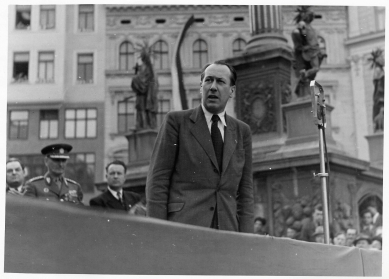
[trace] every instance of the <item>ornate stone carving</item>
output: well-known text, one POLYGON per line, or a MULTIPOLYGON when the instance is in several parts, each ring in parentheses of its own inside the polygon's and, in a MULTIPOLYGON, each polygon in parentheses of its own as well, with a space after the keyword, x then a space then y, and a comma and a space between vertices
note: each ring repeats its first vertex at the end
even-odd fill
POLYGON ((268 80, 261 80, 256 82, 250 81, 246 81, 240 88, 244 88, 242 93, 241 104, 241 116, 244 122, 246 122, 251 128, 253 134, 267 133, 276 131, 275 104, 273 83, 268 80))

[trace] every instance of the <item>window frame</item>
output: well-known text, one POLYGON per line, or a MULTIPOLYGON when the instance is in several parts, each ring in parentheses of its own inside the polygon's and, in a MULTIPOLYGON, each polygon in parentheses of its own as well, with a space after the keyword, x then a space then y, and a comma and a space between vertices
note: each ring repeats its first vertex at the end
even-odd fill
POLYGON ((24 83, 29 81, 29 76, 30 58, 30 52, 28 51, 18 51, 13 53, 13 73, 12 78, 13 82, 24 83), (28 57, 27 62, 22 61, 24 62, 21 63, 27 63, 27 68, 26 66, 27 72, 26 78, 17 78, 16 75, 16 62, 17 64, 16 57, 18 55, 27 55, 28 57))
POLYGON ((232 48, 233 56, 235 57, 240 55, 244 49, 247 44, 247 42, 242 38, 237 38, 233 41, 232 48), (238 48, 235 48, 236 43, 238 43, 238 48), (243 41, 243 45, 242 47, 242 43, 243 41))
POLYGON ((135 51, 134 47, 132 43, 128 41, 125 41, 121 43, 119 47, 119 70, 128 71, 131 69, 130 60, 129 58, 131 57, 132 65, 135 66, 135 51), (122 67, 122 57, 124 56, 126 64, 125 67, 122 67), (122 52, 122 47, 125 46, 125 52, 122 52), (129 46, 130 46, 132 51, 129 50, 129 46))
POLYGON ((162 40, 158 40, 153 44, 152 48, 153 52, 156 56, 152 58, 152 63, 154 67, 155 70, 160 70, 169 69, 169 46, 166 41, 162 40), (165 64, 164 60, 165 62, 166 60, 166 66, 165 64))
POLYGON ((96 13, 95 5, 93 4, 80 4, 79 6, 78 4, 77 23, 77 28, 78 32, 94 32, 95 30, 95 11, 96 13), (88 22, 88 14, 92 14, 92 19, 90 20, 92 25, 89 29, 88 22), (93 11, 82 11, 82 7, 86 9, 87 7, 85 6, 93 7, 93 11), (85 15, 84 26, 80 26, 82 25, 82 22, 81 15, 85 15))
POLYGON ((135 128, 136 124, 136 110, 135 106, 136 104, 135 100, 131 99, 127 99, 127 100, 118 101, 117 106, 117 130, 118 134, 120 134, 125 133, 129 131, 129 128, 135 128), (121 116, 124 117, 125 121, 124 127, 128 128, 126 129, 128 130, 123 131, 120 129, 119 120, 121 116), (129 113, 128 110, 128 103, 133 103, 133 113, 129 113), (125 104, 125 113, 120 113, 120 109, 119 108, 120 104, 124 104, 123 103, 125 104), (129 126, 129 120, 128 120, 131 116, 133 117, 133 121, 134 125, 133 126, 129 126))
POLYGON ((38 54, 38 66, 37 75, 38 73, 37 82, 40 83, 54 83, 55 79, 55 52, 53 51, 39 51, 38 54), (52 79, 48 79, 47 76, 48 71, 47 67, 50 62, 52 65, 52 79), (42 62, 45 66, 45 76, 46 77, 42 78, 40 76, 41 67, 40 69, 41 64, 42 62), (52 60, 41 60, 41 55, 45 55, 46 54, 52 54, 52 60))
POLYGON ((43 30, 55 29, 56 27, 56 5, 40 5, 40 10, 39 19, 40 29, 43 30), (50 15, 51 11, 53 15, 53 25, 49 25, 50 20, 50 15), (44 17, 46 22, 43 24, 42 24, 43 14, 47 15, 44 17))
POLYGON ((64 128, 64 138, 67 139, 96 139, 98 136, 98 109, 94 107, 84 107, 82 108, 66 108, 64 112, 65 123, 64 128), (79 121, 84 121, 85 123, 84 136, 77 136, 77 127, 78 129, 77 122, 79 121), (89 136, 88 138, 88 120, 93 121, 94 119, 95 131, 95 135, 93 136, 89 136), (74 122, 74 127, 73 136, 70 137, 67 135, 68 125, 69 122, 74 122), (97 117, 93 118, 88 118, 88 110, 94 110, 97 117), (77 111, 82 111, 80 110, 85 110, 85 117, 83 118, 77 118, 77 111), (68 118, 67 115, 67 111, 71 110, 75 111, 74 112, 74 118, 68 118))
POLYGON ((208 52, 208 46, 207 42, 203 39, 199 39, 195 40, 192 46, 193 50, 193 67, 196 68, 200 68, 200 69, 206 65, 209 59, 208 52), (197 54, 198 56, 199 65, 196 65, 196 64, 197 54), (205 45, 205 50, 202 49, 202 43, 206 44, 205 45), (202 55, 205 55, 205 60, 203 64, 202 61, 203 63, 202 55), (198 49, 196 49, 196 44, 200 45, 199 46, 198 49))
POLYGON ((15 23, 14 28, 17 30, 31 30, 31 25, 32 9, 32 5, 15 5, 15 23), (18 12, 25 11, 23 10, 27 11, 28 10, 30 18, 29 20, 29 24, 24 27, 24 23, 23 26, 18 26, 18 12), (26 8, 28 7, 29 9, 26 8))
POLYGON ((6 137, 10 140, 27 140, 29 135, 29 110, 17 109, 13 110, 10 110, 8 120, 9 118, 8 125, 8 137, 6 137), (18 123, 17 128, 17 136, 15 137, 11 137, 11 127, 12 127, 11 123, 16 120, 12 120, 12 113, 15 112, 27 112, 27 116, 26 119, 21 120, 17 120, 18 123), (21 128, 20 122, 21 122, 24 121, 27 123, 25 130, 26 130, 26 134, 25 137, 20 138, 20 126, 21 128))
POLYGON ((55 109, 44 109, 39 111, 39 139, 58 139, 59 135, 59 110, 55 109), (42 112, 45 111, 56 111, 57 115, 57 118, 55 119, 42 119, 42 112), (48 128, 48 135, 47 137, 43 137, 41 136, 42 132, 42 121, 49 121, 48 128), (50 134, 51 129, 52 121, 56 121, 57 122, 56 135, 55 137, 51 137, 50 134))
POLYGON ((95 64, 94 66, 95 58, 95 53, 93 52, 79 52, 81 53, 77 53, 76 58, 76 83, 79 84, 94 84, 94 78, 95 68, 94 70, 95 64), (90 63, 80 63, 80 60, 81 56, 91 56, 92 60, 92 62, 90 63), (87 78, 86 75, 87 65, 88 65, 91 64, 90 68, 91 70, 91 79, 87 80, 85 79, 87 78), (85 76, 84 79, 79 79, 80 67, 80 66, 84 65, 85 68, 83 70, 85 76))

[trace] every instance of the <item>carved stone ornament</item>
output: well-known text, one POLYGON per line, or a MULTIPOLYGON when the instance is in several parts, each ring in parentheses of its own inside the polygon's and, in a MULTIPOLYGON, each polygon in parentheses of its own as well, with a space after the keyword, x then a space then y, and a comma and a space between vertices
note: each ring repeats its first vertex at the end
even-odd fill
POLYGON ((241 114, 243 121, 247 123, 251 128, 253 134, 267 133, 276 131, 275 106, 274 92, 272 82, 261 80, 257 82, 247 82, 242 85, 243 91, 241 101, 241 114))

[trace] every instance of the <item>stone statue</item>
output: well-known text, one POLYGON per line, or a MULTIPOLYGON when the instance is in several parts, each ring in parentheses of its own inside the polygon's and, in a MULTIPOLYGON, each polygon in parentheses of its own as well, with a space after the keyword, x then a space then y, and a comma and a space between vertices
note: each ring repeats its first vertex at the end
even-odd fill
POLYGON ((295 69, 295 75, 298 80, 295 86, 294 93, 299 97, 310 96, 310 91, 309 84, 311 80, 314 80, 323 59, 327 56, 324 50, 320 49, 316 32, 311 25, 311 23, 315 17, 314 13, 309 8, 309 6, 301 6, 295 11, 299 13, 294 19, 296 23, 296 27, 291 34, 294 45, 295 69))
POLYGON ((157 98, 158 88, 158 80, 151 63, 151 59, 152 51, 146 42, 139 50, 140 53, 135 68, 135 75, 132 80, 131 87, 136 94, 136 130, 149 129, 155 129, 157 125, 156 120, 156 115, 158 111, 158 102, 157 98))
POLYGON ((371 56, 368 60, 372 62, 373 74, 374 91, 373 96, 373 115, 374 131, 384 131, 384 86, 385 74, 384 69, 385 63, 383 50, 379 49, 375 49, 377 50, 371 52, 371 56))

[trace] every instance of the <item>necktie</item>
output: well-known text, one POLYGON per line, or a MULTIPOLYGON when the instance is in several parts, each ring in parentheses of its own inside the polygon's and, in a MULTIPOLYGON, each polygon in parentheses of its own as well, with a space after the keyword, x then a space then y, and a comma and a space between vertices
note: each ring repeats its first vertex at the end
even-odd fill
POLYGON ((123 200, 121 194, 120 196, 120 192, 117 192, 118 199, 123 206, 123 200))
POLYGON ((60 179, 61 178, 57 178, 56 177, 55 182, 58 187, 58 188, 60 192, 61 188, 62 183, 60 179))
POLYGON ((218 122, 220 119, 218 115, 214 115, 212 116, 211 135, 212 141, 214 148, 215 153, 219 167, 219 170, 221 174, 222 168, 223 148, 223 141, 221 133, 218 127, 218 122))

